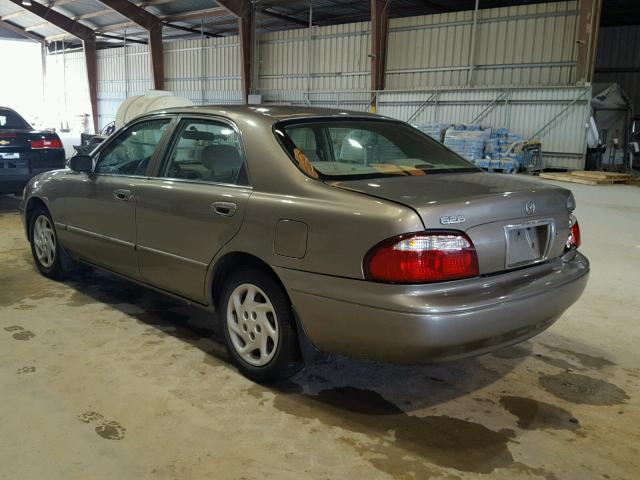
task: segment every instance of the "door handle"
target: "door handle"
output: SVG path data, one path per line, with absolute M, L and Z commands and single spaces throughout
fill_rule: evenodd
M 227 216 L 229 217 L 234 215 L 238 206 L 234 203 L 228 202 L 213 202 L 212 206 L 215 213 L 222 216 Z
M 127 201 L 130 199 L 131 195 L 131 191 L 127 189 L 119 189 L 114 191 L 114 197 L 116 200 Z

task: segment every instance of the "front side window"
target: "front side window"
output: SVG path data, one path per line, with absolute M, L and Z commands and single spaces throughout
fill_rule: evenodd
M 102 173 L 126 175 L 144 175 L 149 162 L 157 148 L 159 143 L 171 120 L 170 118 L 163 118 L 137 123 L 122 133 L 110 143 L 102 152 L 95 170 L 96 173 Z
M 203 181 L 216 183 L 237 184 L 247 185 L 247 181 L 240 139 L 236 131 L 228 125 L 222 122 L 194 119 L 186 119 L 181 121 L 172 148 L 159 173 L 159 177 Z
M 310 177 L 324 179 L 346 179 L 369 178 L 392 175 L 418 175 L 471 171 L 478 171 L 478 168 L 420 132 L 404 123 L 395 121 L 360 119 L 330 119 L 284 121 L 276 124 L 274 131 L 282 144 L 301 170 Z

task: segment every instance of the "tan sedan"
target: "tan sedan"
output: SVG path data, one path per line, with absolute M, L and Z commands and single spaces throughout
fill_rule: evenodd
M 90 155 L 71 158 L 70 168 L 41 174 L 28 182 L 21 211 L 37 268 L 45 275 L 58 278 L 78 261 L 104 269 L 214 311 L 223 322 L 227 349 L 242 373 L 257 381 L 268 381 L 290 376 L 318 351 L 401 362 L 424 362 L 485 353 L 526 339 L 549 327 L 581 294 L 588 278 L 589 262 L 577 250 L 580 238 L 573 197 L 568 190 L 506 175 L 485 173 L 407 124 L 373 115 L 321 109 L 267 106 L 263 107 L 187 107 L 141 116 L 107 139 Z

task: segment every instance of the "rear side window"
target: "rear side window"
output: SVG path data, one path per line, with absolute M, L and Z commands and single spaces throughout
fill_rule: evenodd
M 0 109 L 0 129 L 8 130 L 11 129 L 32 129 L 32 127 L 19 115 L 15 112 L 11 110 L 5 109 Z
M 242 148 L 239 136 L 231 126 L 223 122 L 194 119 L 185 119 L 180 122 L 172 148 L 160 170 L 159 177 L 202 181 L 215 183 L 238 184 L 244 185 L 248 184 Z

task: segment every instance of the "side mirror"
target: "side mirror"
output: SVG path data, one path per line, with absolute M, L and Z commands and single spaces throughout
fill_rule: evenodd
M 93 161 L 91 156 L 85 155 L 77 155 L 69 158 L 69 166 L 71 170 L 78 172 L 92 172 L 93 168 Z

